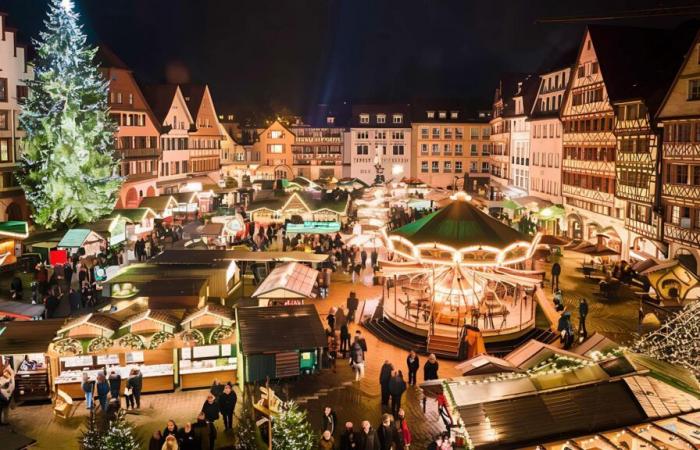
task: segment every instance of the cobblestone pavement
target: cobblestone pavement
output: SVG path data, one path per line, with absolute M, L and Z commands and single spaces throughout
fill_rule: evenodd
M 326 369 L 319 374 L 281 383 L 273 387 L 283 399 L 295 399 L 308 411 L 310 420 L 315 429 L 320 429 L 323 406 L 332 406 L 337 412 L 340 425 L 351 420 L 357 427 L 362 420 L 369 420 L 376 428 L 382 413 L 380 406 L 379 370 L 385 359 L 405 371 L 406 352 L 376 338 L 365 330 L 364 335 L 368 344 L 365 379 L 354 383 L 352 371 L 346 362 L 339 360 L 336 374 Z M 588 325 L 589 332 L 598 331 L 621 342 L 628 340 L 637 330 L 637 313 L 638 301 L 629 289 L 623 290 L 618 300 L 606 301 L 593 294 L 598 290 L 596 282 L 585 279 L 579 269 L 583 257 L 568 252 L 561 261 L 562 267 L 561 283 L 567 309 L 571 311 L 576 324 L 578 299 L 584 295 L 590 302 Z M 75 417 L 66 421 L 53 419 L 50 405 L 20 406 L 11 412 L 10 423 L 18 431 L 38 440 L 37 449 L 67 450 L 76 448 L 76 439 L 87 415 L 81 405 Z M 129 414 L 145 444 L 154 430 L 163 428 L 170 417 L 180 424 L 193 419 L 205 398 L 205 389 L 144 396 L 141 414 Z M 407 419 L 415 438 L 413 450 L 424 449 L 431 437 L 444 428 L 437 415 L 435 402 L 429 401 L 424 415 L 418 390 L 409 387 L 402 404 L 407 413 Z M 354 290 L 361 300 L 381 297 L 381 288 L 370 286 L 371 272 L 364 273 L 364 283 L 352 284 L 346 274 L 334 274 L 329 298 L 313 300 L 324 324 L 326 315 L 331 307 L 344 305 L 349 292 Z M 440 377 L 459 376 L 453 361 L 440 361 Z M 232 443 L 232 436 L 223 433 L 221 420 L 218 424 L 220 438 L 217 442 L 217 448 L 226 448 Z M 422 368 L 418 376 L 418 382 L 422 382 Z M 351 334 L 355 329 L 358 325 L 351 325 Z M 549 264 L 543 268 L 549 273 Z M 426 358 L 421 357 L 421 366 Z

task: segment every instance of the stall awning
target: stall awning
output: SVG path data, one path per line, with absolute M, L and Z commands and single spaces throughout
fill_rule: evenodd
M 0 237 L 8 237 L 13 238 L 26 239 L 29 235 L 28 225 L 27 222 L 21 221 L 5 221 L 0 223 Z
M 44 312 L 45 308 L 43 305 L 26 303 L 6 300 L 0 300 L 0 316 L 6 316 L 21 320 L 32 320 L 33 318 L 42 316 Z M 0 347 L 0 353 L 2 350 Z
M 299 263 L 293 262 L 278 266 L 266 277 L 252 296 L 266 298 L 307 298 L 311 297 L 314 285 L 318 277 L 319 271 Z
M 241 349 L 245 354 L 268 353 L 316 349 L 327 346 L 326 335 L 315 305 L 297 305 L 290 306 L 243 307 L 237 309 L 238 326 Z M 274 338 L 271 338 L 270 330 L 275 330 Z
M 78 248 L 83 246 L 87 242 L 95 242 L 102 239 L 90 229 L 76 228 L 68 231 L 60 241 L 57 246 L 61 248 Z

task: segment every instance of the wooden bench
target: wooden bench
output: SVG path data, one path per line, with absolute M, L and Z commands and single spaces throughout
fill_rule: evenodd
M 54 416 L 59 418 L 66 419 L 70 418 L 75 412 L 78 406 L 68 394 L 60 389 L 57 389 L 55 398 L 54 403 L 53 412 Z

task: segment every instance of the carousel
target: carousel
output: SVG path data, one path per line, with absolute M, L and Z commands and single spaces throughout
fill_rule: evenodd
M 532 270 L 532 258 L 540 237 L 526 236 L 484 213 L 477 208 L 466 193 L 459 192 L 451 197 L 452 202 L 445 207 L 397 229 L 384 237 L 392 260 L 380 260 L 381 272 L 388 282 L 382 309 L 385 319 L 405 331 L 426 338 L 428 352 L 459 356 L 468 334 L 485 343 L 512 340 L 526 335 L 535 328 L 535 309 L 534 292 L 542 281 L 541 274 Z

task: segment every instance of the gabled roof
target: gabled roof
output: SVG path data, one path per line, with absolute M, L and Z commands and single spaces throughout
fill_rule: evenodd
M 235 314 L 232 308 L 220 305 L 210 303 L 196 311 L 187 315 L 182 319 L 181 324 L 184 325 L 194 320 L 195 319 L 205 315 L 211 315 L 222 319 L 228 321 L 233 321 L 235 318 Z
M 0 237 L 7 237 L 24 239 L 29 236 L 28 223 L 24 221 L 5 221 L 0 223 Z
M 143 197 L 140 203 L 139 208 L 145 208 L 150 209 L 155 212 L 159 214 L 167 209 L 176 207 L 178 204 L 177 200 L 171 195 L 160 195 L 162 196 L 147 197 Z
M 254 201 L 249 204 L 248 213 L 260 209 L 267 209 L 275 211 L 284 209 L 285 206 L 295 198 L 302 201 L 310 211 L 325 209 L 340 213 L 346 212 L 349 202 L 349 197 L 344 201 L 323 200 L 316 198 L 312 193 L 303 191 L 301 192 L 296 192 L 282 196 L 277 196 L 270 198 Z
M 88 240 L 92 236 L 93 241 L 101 240 L 102 238 L 92 230 L 85 228 L 77 228 L 66 231 L 66 233 L 57 245 L 58 247 L 67 248 L 75 248 L 82 247 Z
M 450 246 L 457 249 L 476 245 L 488 246 L 503 249 L 516 242 L 530 242 L 531 238 L 504 224 L 481 211 L 469 201 L 461 199 L 456 199 L 446 207 L 425 216 L 418 220 L 392 231 L 392 235 L 402 236 L 414 244 L 430 243 L 434 242 Z
M 656 113 L 657 117 L 660 115 L 662 110 L 672 93 L 673 88 L 676 86 L 685 68 L 688 64 L 691 58 L 693 58 L 695 54 L 695 49 L 697 44 L 700 43 L 700 28 L 696 33 L 695 37 L 689 47 L 686 51 L 683 62 L 679 67 L 675 74 L 673 79 L 658 108 Z
M 157 215 L 156 212 L 150 208 L 146 207 L 137 207 L 139 208 L 125 209 L 114 209 L 109 217 L 121 216 L 125 218 L 132 223 L 138 223 L 149 217 L 154 219 Z
M 79 326 L 86 324 L 108 331 L 116 331 L 120 324 L 114 319 L 104 314 L 90 313 L 68 321 L 63 327 L 57 331 L 57 334 L 61 334 Z
M 199 84 L 179 84 L 180 88 L 190 113 L 194 119 L 196 118 L 200 108 L 207 86 Z
M 135 323 L 145 320 L 149 320 L 168 326 L 177 326 L 179 322 L 178 319 L 163 311 L 148 309 L 128 318 L 120 325 L 119 329 L 131 326 Z
M 187 204 L 196 203 L 198 196 L 196 192 L 177 192 L 170 195 L 176 200 L 178 204 Z
M 193 117 L 188 108 L 180 87 L 173 84 L 161 84 L 159 85 L 149 85 L 143 86 L 142 90 L 145 97 L 158 122 L 159 127 L 163 125 L 176 98 L 180 98 L 185 108 L 189 125 L 194 123 Z
M 282 298 L 306 298 L 311 297 L 314 285 L 320 272 L 301 263 L 291 262 L 277 266 L 262 282 L 251 297 L 264 297 L 268 296 Z
M 108 46 L 103 43 L 98 44 L 98 48 L 97 52 L 95 56 L 95 60 L 99 63 L 102 68 L 113 68 L 125 70 L 130 70 L 126 63 L 123 62 Z
M 298 350 L 310 350 L 327 346 L 326 336 L 315 305 L 312 305 L 249 307 L 237 308 L 237 315 L 241 349 L 245 354 L 268 353 L 274 353 Z M 274 330 L 274 338 L 271 338 L 271 330 Z

